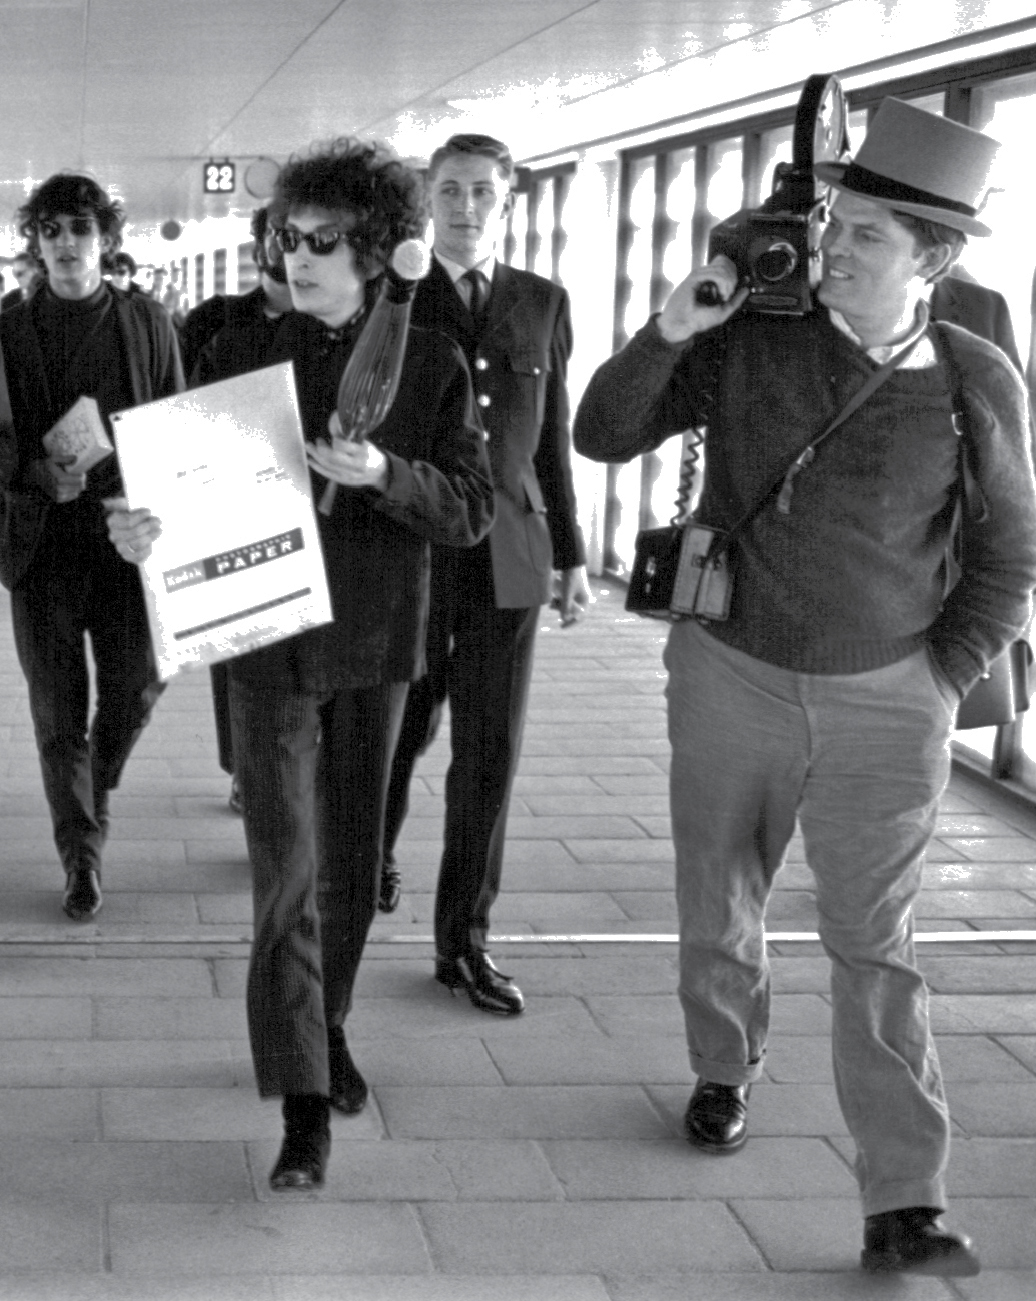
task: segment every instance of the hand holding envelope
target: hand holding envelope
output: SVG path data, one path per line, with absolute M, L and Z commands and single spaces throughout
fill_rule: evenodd
M 81 396 L 44 436 L 42 442 L 48 457 L 32 462 L 29 472 L 39 488 L 57 504 L 65 504 L 76 499 L 85 490 L 88 471 L 112 454 L 114 449 L 107 435 L 96 401 L 91 397 Z

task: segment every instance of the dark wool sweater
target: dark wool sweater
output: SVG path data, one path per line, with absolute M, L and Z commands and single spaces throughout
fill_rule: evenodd
M 771 499 L 734 545 L 734 599 L 729 622 L 707 624 L 710 633 L 755 657 L 793 671 L 830 674 L 861 672 L 895 662 L 927 642 L 945 674 L 962 694 L 1028 622 L 1028 597 L 1036 581 L 1036 493 L 1029 456 L 1026 403 L 1021 383 L 995 348 L 957 328 L 944 325 L 935 336 L 949 347 L 964 384 L 972 465 L 990 510 L 984 524 L 969 522 L 963 578 L 943 604 L 943 568 L 957 474 L 957 442 L 951 422 L 950 372 L 946 366 L 896 372 L 833 434 L 795 481 L 790 514 L 779 513 Z M 821 433 L 875 368 L 868 356 L 818 311 L 799 321 L 740 313 L 719 329 L 697 337 L 691 345 L 670 345 L 650 322 L 624 350 L 597 371 L 576 414 L 575 447 L 595 459 L 615 461 L 652 449 L 674 432 L 706 423 L 708 391 L 716 395 L 708 420 L 706 484 L 697 517 L 713 526 L 728 527 L 762 496 L 811 437 Z
M 31 309 L 42 356 L 47 386 L 47 399 L 54 422 L 67 412 L 81 394 L 96 398 L 110 439 L 112 432 L 108 414 L 133 405 L 133 395 L 114 308 L 114 293 L 103 281 L 95 293 L 83 300 L 62 300 L 44 285 L 31 301 Z M 120 495 L 123 490 L 117 457 L 110 456 L 89 471 L 86 490 L 79 500 L 81 510 L 89 500 L 98 520 L 104 524 L 104 516 L 99 504 L 103 498 Z M 75 512 L 62 510 L 61 515 L 68 516 Z M 40 444 L 40 456 L 47 455 Z

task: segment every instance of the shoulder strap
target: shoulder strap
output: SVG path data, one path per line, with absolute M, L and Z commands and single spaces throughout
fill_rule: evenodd
M 964 385 L 963 376 L 951 343 L 949 331 L 945 330 L 941 322 L 933 322 L 941 354 L 946 363 L 950 376 L 953 427 L 958 439 L 957 511 L 955 515 L 954 532 L 960 526 L 961 498 L 969 517 L 978 522 L 984 522 L 988 517 L 988 504 L 971 468 L 971 458 L 973 443 L 970 437 L 967 407 L 964 397 Z
M 777 504 L 777 509 L 784 514 L 789 514 L 794 480 L 798 473 L 814 459 L 816 448 L 824 441 L 862 405 L 890 376 L 914 350 L 921 336 L 919 335 L 877 369 L 850 399 L 842 410 L 820 435 L 804 448 L 787 469 L 780 482 Z
M 918 336 L 875 371 L 852 397 L 842 410 L 819 435 L 814 438 L 791 463 L 783 474 L 773 482 L 764 495 L 724 534 L 717 534 L 718 541 L 715 551 L 725 549 L 733 538 L 744 529 L 774 493 L 778 494 L 777 509 L 786 514 L 790 512 L 790 504 L 794 477 L 814 459 L 816 448 L 832 434 L 886 381 L 893 372 L 911 353 L 919 340 Z

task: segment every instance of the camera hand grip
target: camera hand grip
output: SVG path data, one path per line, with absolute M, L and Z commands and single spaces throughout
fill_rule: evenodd
M 704 281 L 697 287 L 695 298 L 696 304 L 707 307 L 721 306 L 725 302 L 717 284 L 712 281 Z

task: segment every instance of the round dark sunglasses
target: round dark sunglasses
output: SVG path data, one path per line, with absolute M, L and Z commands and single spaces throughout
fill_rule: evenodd
M 303 241 L 312 253 L 318 256 L 330 255 L 346 237 L 346 233 L 338 230 L 321 230 L 305 233 L 290 227 L 276 229 L 274 233 L 275 241 L 284 253 L 294 254 Z
M 68 229 L 71 234 L 78 237 L 87 236 L 94 232 L 94 218 L 90 216 L 76 216 L 68 218 Z M 39 233 L 49 241 L 57 238 L 61 229 L 60 221 L 45 218 L 41 218 L 38 223 Z

